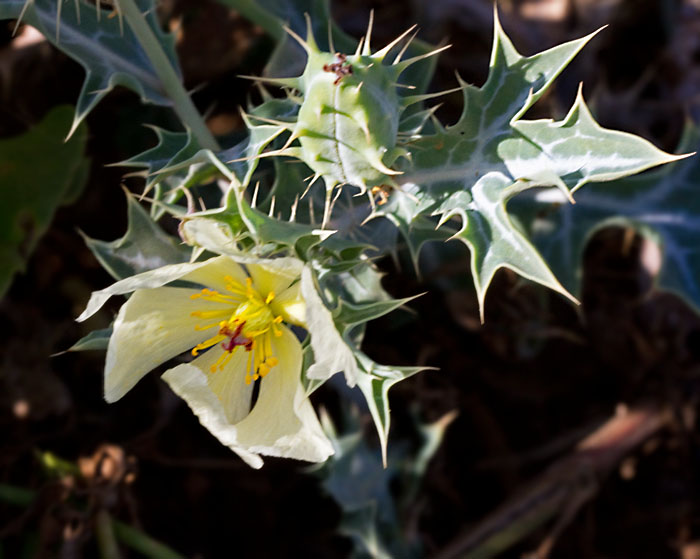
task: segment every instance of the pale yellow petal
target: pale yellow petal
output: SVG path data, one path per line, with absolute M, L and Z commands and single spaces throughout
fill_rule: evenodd
M 301 344 L 293 333 L 284 327 L 282 336 L 272 340 L 273 352 L 280 362 L 262 379 L 259 397 L 250 414 L 237 424 L 238 434 L 238 442 L 249 451 L 273 456 L 286 457 L 315 462 L 325 461 L 333 452 L 333 448 L 322 429 L 310 401 L 306 396 L 300 378 L 302 359 Z
M 194 270 L 181 278 L 183 280 L 194 282 L 222 293 L 226 293 L 226 286 L 228 282 L 223 278 L 230 276 L 237 282 L 245 287 L 247 275 L 241 266 L 228 256 L 221 256 L 207 260 L 207 265 Z
M 216 372 L 212 373 L 211 368 L 225 352 L 219 344 L 192 361 L 191 365 L 198 367 L 201 371 L 207 374 L 209 386 L 222 404 L 227 419 L 232 425 L 248 415 L 253 391 L 253 384 L 245 385 L 246 368 L 248 361 L 248 354 L 243 347 L 236 348 L 223 370 L 217 368 Z
M 300 288 L 300 282 L 297 282 L 275 296 L 270 305 L 272 312 L 277 316 L 281 316 L 285 322 L 305 327 L 306 305 L 301 295 Z
M 203 262 L 176 264 L 163 267 L 123 279 L 102 290 L 92 293 L 85 310 L 76 320 L 81 321 L 85 320 L 98 311 L 111 296 L 125 294 L 141 289 L 151 289 L 160 287 L 179 279 L 204 267 L 210 266 L 217 261 L 228 257 L 219 257 Z
M 276 295 L 281 293 L 287 289 L 293 282 L 299 279 L 303 265 L 298 259 L 288 257 L 271 260 L 259 260 L 255 262 L 246 263 L 246 266 L 253 280 L 255 289 L 264 299 L 271 291 Z
M 190 363 L 178 366 L 166 372 L 162 377 L 176 394 L 185 400 L 202 425 L 223 444 L 238 454 L 247 464 L 256 469 L 262 467 L 263 461 L 257 454 L 249 451 L 238 442 L 238 428 L 228 420 L 224 406 L 217 396 L 212 390 L 207 373 Z
M 190 316 L 193 310 L 208 310 L 222 306 L 199 300 L 191 300 L 190 296 L 198 291 L 184 288 L 159 287 L 152 289 L 137 290 L 122 307 L 115 321 L 113 333 L 110 339 L 107 352 L 105 370 L 105 399 L 109 402 L 114 402 L 120 398 L 129 390 L 148 372 L 165 361 L 191 348 L 212 335 L 211 330 L 201 331 L 195 330 L 195 325 L 201 323 L 201 319 Z

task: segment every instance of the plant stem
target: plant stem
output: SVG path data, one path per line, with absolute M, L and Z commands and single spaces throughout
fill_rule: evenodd
M 108 512 L 104 509 L 100 509 L 96 515 L 96 523 L 95 527 L 97 542 L 100 553 L 102 559 L 119 559 L 120 555 L 113 528 L 112 520 Z
M 234 9 L 246 18 L 263 28 L 266 32 L 278 42 L 282 40 L 286 33 L 283 27 L 283 22 L 264 8 L 260 7 L 255 0 L 220 0 L 220 2 Z
M 187 126 L 202 147 L 213 150 L 219 150 L 219 145 L 194 105 L 160 43 L 141 12 L 133 0 L 119 0 L 119 6 L 125 18 L 148 57 L 166 93 L 173 103 L 173 107 L 183 124 Z
M 184 557 L 165 545 L 140 531 L 128 525 L 113 519 L 112 526 L 117 537 L 122 543 L 148 557 L 154 559 L 184 559 Z
M 119 557 L 116 545 L 116 540 L 151 559 L 186 559 L 166 545 L 156 540 L 139 530 L 127 524 L 111 518 L 108 512 L 100 509 L 96 518 L 96 528 L 98 543 L 103 558 L 110 559 Z M 6 484 L 0 484 L 0 502 L 21 506 L 29 506 L 36 497 L 36 491 Z M 108 554 L 110 549 L 114 550 L 112 555 Z
M 0 501 L 19 506 L 29 506 L 35 498 L 35 493 L 31 490 L 15 486 L 4 484 L 0 484 Z

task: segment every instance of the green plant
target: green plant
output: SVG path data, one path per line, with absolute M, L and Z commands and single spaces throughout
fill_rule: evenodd
M 146 289 L 206 288 L 207 301 L 233 300 L 231 319 L 205 325 L 219 333 L 183 342 L 164 349 L 154 361 L 143 346 L 130 359 L 144 362 L 127 382 L 122 382 L 119 397 L 156 363 L 214 339 L 236 364 L 213 373 L 192 362 L 200 383 L 177 388 L 211 430 L 232 442 L 238 423 L 258 414 L 245 384 L 223 374 L 254 378 L 275 374 L 275 364 L 285 349 L 263 349 L 278 319 L 307 330 L 299 354 L 285 371 L 304 391 L 286 396 L 302 425 L 314 429 L 316 445 L 327 446 L 310 416 L 307 397 L 333 374 L 343 371 L 348 385 L 361 389 L 378 431 L 385 461 L 390 420 L 388 388 L 426 367 L 396 367 L 377 364 L 360 350 L 366 323 L 405 304 L 409 299 L 392 299 L 384 290 L 373 257 L 398 252 L 402 238 L 417 268 L 421 249 L 427 241 L 459 240 L 468 246 L 482 318 L 487 290 L 497 269 L 508 268 L 575 301 L 574 259 L 543 257 L 572 250 L 566 241 L 549 242 L 537 231 L 534 245 L 522 225 L 534 227 L 542 203 L 568 203 L 586 183 L 613 181 L 687 156 L 667 154 L 632 134 L 603 129 L 594 121 L 581 92 L 563 121 L 529 120 L 523 118 L 593 34 L 526 58 L 519 54 L 502 29 L 496 13 L 489 76 L 482 88 L 457 80 L 465 104 L 458 122 L 444 126 L 423 103 L 435 95 L 426 93 L 437 51 L 402 36 L 373 54 L 369 34 L 360 44 L 330 25 L 328 45 L 321 44 L 329 14 L 325 2 L 307 2 L 305 21 L 299 2 L 226 2 L 253 18 L 286 46 L 276 51 L 270 67 L 286 67 L 290 56 L 307 60 L 301 76 L 254 78 L 284 88 L 285 97 L 274 97 L 261 86 L 262 103 L 245 111 L 248 136 L 239 144 L 219 146 L 183 89 L 171 36 L 161 30 L 151 0 L 114 0 L 117 17 L 110 18 L 103 7 L 79 0 L 67 8 L 52 0 L 7 0 L 0 4 L 0 18 L 17 18 L 38 28 L 52 43 L 85 66 L 86 78 L 69 134 L 78 134 L 80 122 L 115 84 L 135 90 L 144 101 L 174 108 L 186 131 L 156 130 L 158 145 L 122 163 L 143 170 L 152 203 L 149 214 L 129 196 L 129 229 L 123 238 L 110 243 L 85 238 L 98 259 L 119 282 L 93 295 L 83 318 L 93 314 L 109 296 L 137 291 L 111 328 L 76 343 L 75 349 L 108 347 L 107 387 L 113 386 L 112 373 L 124 316 L 139 308 L 133 301 Z M 185 301 L 177 310 L 153 304 L 129 320 L 132 328 L 189 328 L 191 313 Z M 290 452 L 290 445 L 306 443 L 279 424 L 280 439 L 259 444 L 251 434 L 243 452 L 324 459 L 328 452 Z M 279 292 L 255 270 L 259 265 L 285 277 L 284 290 L 294 288 L 298 317 L 266 310 Z M 217 193 L 217 181 L 226 185 L 222 201 L 195 212 L 189 191 L 196 187 Z M 215 268 L 222 260 L 245 268 L 236 282 L 197 272 Z M 154 223 L 166 213 L 179 219 L 184 248 Z M 689 291 L 682 266 L 668 269 L 664 286 Z M 581 221 L 589 231 L 602 217 L 591 210 Z M 674 213 L 683 202 L 681 197 L 668 197 L 667 212 Z M 274 175 L 257 173 L 262 160 L 274 168 Z M 210 386 L 219 400 L 195 391 Z M 639 206 L 625 206 L 641 222 Z M 306 52 L 290 48 L 290 35 Z M 630 185 L 617 182 L 605 195 Z M 280 16 L 292 26 L 283 34 Z M 554 218 L 549 224 L 550 234 L 559 226 Z

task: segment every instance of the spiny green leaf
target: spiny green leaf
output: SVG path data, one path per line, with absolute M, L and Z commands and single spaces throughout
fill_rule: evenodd
M 321 279 L 331 293 L 337 294 L 338 300 L 334 301 L 335 305 L 341 299 L 357 304 L 370 304 L 379 301 L 388 301 L 392 299 L 382 286 L 381 280 L 385 273 L 379 271 L 370 261 L 366 260 L 363 263 L 342 274 L 331 274 L 325 275 L 321 272 Z
M 334 319 L 337 323 L 342 324 L 344 332 L 356 325 L 365 323 L 371 320 L 378 318 L 395 310 L 419 296 L 420 295 L 399 299 L 393 299 L 357 304 L 350 303 L 342 300 L 339 305 L 333 313 Z
M 471 270 L 483 318 L 483 310 L 486 291 L 496 271 L 502 267 L 510 268 L 523 276 L 568 296 L 568 292 L 562 287 L 544 260 L 527 238 L 513 225 L 507 212 L 505 204 L 513 188 L 508 179 L 494 173 L 483 177 L 472 189 L 473 200 L 470 211 L 462 216 L 464 226 L 453 238 L 462 241 L 469 247 L 471 254 Z
M 177 210 L 172 207 L 185 193 L 185 189 L 210 182 L 221 170 L 212 162 L 210 150 L 202 149 L 190 131 L 184 132 L 172 132 L 151 125 L 151 128 L 157 135 L 158 143 L 153 147 L 128 159 L 112 165 L 144 169 L 143 174 L 146 181 L 144 196 L 153 190 L 152 198 L 155 202 L 151 207 L 152 219 L 157 220 L 168 211 L 177 215 Z
M 416 212 L 416 198 L 413 193 L 421 193 L 415 185 L 405 185 L 404 189 L 396 190 L 391 196 L 385 208 L 381 209 L 378 215 L 382 215 L 392 222 L 405 240 L 415 270 L 419 273 L 419 256 L 422 248 L 428 241 L 446 241 L 455 233 L 446 227 L 437 227 L 433 220 Z
M 390 426 L 390 418 L 388 396 L 388 390 L 395 384 L 421 371 L 431 369 L 427 366 L 407 367 L 387 366 L 378 364 L 361 352 L 356 350 L 355 354 L 360 372 L 357 376 L 357 384 L 364 396 L 376 427 L 381 447 L 383 462 L 386 466 L 388 435 Z
M 64 106 L 54 109 L 38 124 L 22 135 L 0 140 L 0 195 L 2 199 L 0 206 L 0 296 L 6 291 L 14 274 L 23 270 L 26 262 L 49 225 L 57 208 L 63 204 L 73 201 L 86 183 L 89 170 L 89 160 L 84 156 L 87 134 L 84 127 L 79 128 L 68 142 L 64 142 L 72 117 L 72 108 Z
M 176 239 L 164 232 L 151 218 L 146 210 L 135 200 L 133 196 L 127 193 L 128 230 L 122 238 L 109 242 L 92 239 L 83 233 L 84 240 L 102 266 L 117 280 L 132 276 L 139 273 L 151 270 L 170 264 L 187 262 L 191 254 L 191 248 L 185 246 Z
M 298 110 L 298 105 L 289 99 L 281 99 L 271 98 L 265 100 L 262 104 L 251 109 L 244 119 L 248 128 L 249 136 L 245 140 L 221 154 L 221 159 L 229 164 L 242 184 L 247 187 L 258 163 L 258 157 L 267 145 L 280 135 L 286 129 L 282 126 L 267 123 L 255 119 L 287 120 L 295 116 Z
M 512 127 L 523 136 L 514 140 L 504 140 L 499 146 L 499 152 L 508 166 L 512 176 L 540 183 L 550 183 L 546 176 L 538 180 L 537 169 L 542 169 L 551 174 L 554 183 L 559 176 L 566 187 L 574 192 L 588 182 L 598 182 L 614 180 L 658 165 L 678 160 L 686 156 L 674 156 L 661 151 L 645 140 L 628 133 L 603 129 L 593 118 L 583 99 L 580 88 L 576 100 L 568 115 L 560 123 L 549 120 L 525 121 L 514 122 Z M 529 158 L 525 154 L 529 145 L 535 145 L 540 150 Z
M 309 358 L 304 370 L 303 379 L 309 394 L 333 374 L 343 371 L 348 386 L 354 386 L 364 374 L 359 346 L 366 322 L 396 309 L 413 298 L 399 299 L 391 299 L 381 288 L 377 279 L 377 286 L 369 286 L 372 298 L 366 298 L 366 293 L 361 291 L 359 300 L 350 302 L 341 298 L 343 293 L 352 294 L 355 290 L 353 282 L 357 279 L 352 272 L 369 269 L 371 273 L 367 277 L 372 282 L 373 275 L 378 278 L 368 262 L 358 264 L 355 270 L 337 275 L 326 271 L 321 282 L 308 265 L 303 271 L 301 279 L 301 292 L 306 304 L 306 321 L 310 336 L 310 346 L 309 351 L 313 353 L 314 359 Z M 324 296 L 332 300 L 326 303 Z M 333 310 L 327 305 L 332 305 Z
M 532 56 L 524 57 L 518 52 L 501 26 L 497 10 L 494 5 L 494 33 L 488 79 L 480 89 L 464 84 L 464 109 L 457 126 L 464 128 L 466 133 L 477 128 L 481 130 L 504 128 L 509 121 L 519 119 L 549 88 L 557 77 L 578 53 L 600 30 L 579 39 L 564 43 Z M 478 119 L 474 119 L 474 112 L 478 112 Z
M 695 156 L 638 176 L 621 179 L 606 184 L 592 185 L 576 193 L 576 205 L 563 204 L 561 193 L 546 189 L 513 201 L 514 210 L 531 233 L 536 246 L 548 260 L 563 284 L 575 294 L 580 292 L 582 255 L 588 240 L 599 230 L 610 225 L 630 226 L 658 244 L 662 253 L 662 265 L 656 281 L 659 288 L 676 293 L 700 310 L 700 176 L 700 157 Z M 678 148 L 680 152 L 700 149 L 700 130 L 695 124 L 689 123 Z
M 93 331 L 83 337 L 70 347 L 67 351 L 106 350 L 113 331 L 113 327 Z
M 83 66 L 86 72 L 86 77 L 77 103 L 75 115 L 69 135 L 73 133 L 78 125 L 102 98 L 117 85 L 125 86 L 140 95 L 143 101 L 171 107 L 171 102 L 165 93 L 154 69 L 131 29 L 118 18 L 111 18 L 109 12 L 83 0 L 61 10 L 60 18 L 57 22 L 59 1 L 54 0 L 4 0 L 0 5 L 0 19 L 13 19 L 21 17 L 22 21 L 38 29 L 49 41 Z M 173 37 L 162 32 L 157 21 L 153 0 L 136 0 L 138 5 L 174 68 L 178 69 Z
M 309 243 L 304 243 L 304 248 L 308 250 L 313 246 L 329 238 L 335 231 L 315 229 L 315 227 L 276 219 L 256 210 L 246 201 L 240 187 L 232 187 L 229 192 L 225 206 L 219 209 L 192 214 L 186 217 L 183 223 L 183 232 L 189 242 L 215 252 L 224 253 L 237 253 L 241 250 L 238 244 L 242 238 L 249 238 L 256 243 L 258 252 L 277 252 L 283 247 L 291 248 L 305 239 L 309 239 Z M 211 222 L 218 222 L 228 227 L 230 231 L 226 231 L 219 226 L 212 226 Z
M 247 185 L 258 163 L 257 157 L 268 144 L 283 131 L 279 126 L 269 125 L 252 125 L 248 116 L 245 121 L 250 124 L 249 134 L 244 140 L 229 148 L 217 153 L 201 148 L 190 131 L 184 132 L 170 132 L 157 127 L 151 127 L 157 135 L 158 143 L 154 147 L 147 150 L 115 165 L 145 169 L 146 181 L 146 192 L 162 185 L 176 184 L 177 188 L 165 193 L 165 204 L 175 203 L 183 194 L 183 189 L 190 188 L 207 182 L 217 175 L 223 175 L 229 180 L 236 180 L 242 184 Z M 293 107 L 289 100 L 271 99 L 251 111 L 250 116 L 265 117 L 282 113 L 286 115 Z
M 436 132 L 408 143 L 413 162 L 399 178 L 401 189 L 376 213 L 392 220 L 407 239 L 415 263 L 422 243 L 439 238 L 439 233 L 430 233 L 424 223 L 415 228 L 416 239 L 411 239 L 415 222 L 427 215 L 440 215 L 439 226 L 456 217 L 462 224 L 452 237 L 467 244 L 471 252 L 471 266 L 483 316 L 485 293 L 496 271 L 505 266 L 532 280 L 568 295 L 537 250 L 511 220 L 506 210 L 508 201 L 522 191 L 541 186 L 556 186 L 566 197 L 587 182 L 611 180 L 679 159 L 659 150 L 645 140 L 630 134 L 603 129 L 594 121 L 580 93 L 567 117 L 561 123 L 548 120 L 528 121 L 518 120 L 547 90 L 555 78 L 593 35 L 558 46 L 530 57 L 523 57 L 515 49 L 495 18 L 494 42 L 488 79 L 481 89 L 461 82 L 464 98 L 464 110 L 456 125 L 444 128 L 436 122 Z
M 336 202 L 328 226 L 338 232 L 337 237 L 352 240 L 372 248 L 370 254 L 389 254 L 395 251 L 398 234 L 396 228 L 387 220 L 374 220 L 366 221 L 371 209 L 365 197 L 354 196 L 350 188 L 343 188 Z M 324 205 L 324 194 L 315 199 L 319 201 L 316 207 Z
M 316 255 L 315 247 L 320 247 L 334 257 L 354 255 L 366 248 L 366 244 L 335 237 L 333 230 L 321 229 L 315 226 L 282 219 L 283 214 L 289 215 L 289 211 L 281 208 L 275 217 L 275 208 L 272 204 L 267 215 L 251 205 L 244 196 L 244 189 L 233 174 L 229 173 L 231 184 L 224 206 L 218 209 L 204 211 L 188 215 L 183 222 L 182 231 L 189 243 L 217 252 L 237 252 L 241 251 L 240 242 L 246 239 L 253 244 L 245 248 L 262 255 L 293 249 L 299 258 L 306 261 Z M 211 160 L 221 169 L 224 164 L 213 154 L 209 152 Z M 217 221 L 230 229 L 229 231 L 205 222 Z M 254 192 L 253 201 L 258 197 Z
M 145 169 L 146 185 L 146 192 L 166 176 L 166 170 L 192 158 L 201 149 L 190 132 L 171 132 L 155 126 L 151 126 L 157 137 L 158 143 L 153 147 L 135 156 L 115 164 L 113 166 L 121 166 L 141 168 Z

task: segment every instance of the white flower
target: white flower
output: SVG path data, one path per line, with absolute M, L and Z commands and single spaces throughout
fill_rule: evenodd
M 134 292 L 118 313 L 108 347 L 105 370 L 105 398 L 109 403 L 118 400 L 152 369 L 167 360 L 189 350 L 194 357 L 193 361 L 171 368 L 162 376 L 175 392 L 184 399 L 210 432 L 255 468 L 263 466 L 259 454 L 294 458 L 315 462 L 325 461 L 333 452 L 301 384 L 302 350 L 300 342 L 287 325 L 306 326 L 306 305 L 300 290 L 303 264 L 294 258 L 264 260 L 241 257 L 220 256 L 200 263 L 171 265 L 131 277 L 93 294 L 87 308 L 77 320 L 84 320 L 98 310 L 111 295 Z M 204 288 L 165 286 L 176 280 Z M 259 381 L 260 387 L 257 400 L 251 407 L 254 387 Z

